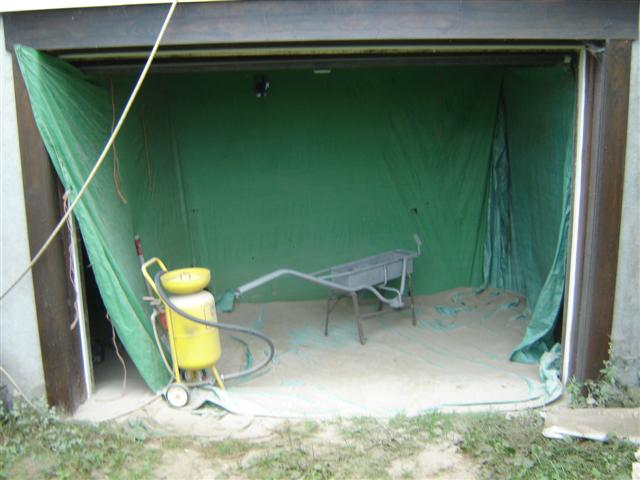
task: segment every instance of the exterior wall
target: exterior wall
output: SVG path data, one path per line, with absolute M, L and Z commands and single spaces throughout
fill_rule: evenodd
M 11 55 L 5 50 L 4 27 L 0 16 L 0 209 L 0 290 L 4 291 L 15 279 L 30 260 L 30 253 L 28 241 L 16 116 Z M 26 395 L 33 397 L 44 397 L 45 387 L 32 280 L 30 273 L 0 304 L 0 364 L 14 379 Z M 0 382 L 4 384 L 11 383 L 0 373 Z
M 618 266 L 612 335 L 614 361 L 622 380 L 631 385 L 640 385 L 640 44 L 637 39 L 633 44 L 630 86 L 629 113 L 623 201 Z

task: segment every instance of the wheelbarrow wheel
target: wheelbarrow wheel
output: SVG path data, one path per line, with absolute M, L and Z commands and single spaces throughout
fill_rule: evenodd
M 177 383 L 172 383 L 167 389 L 165 393 L 165 397 L 167 401 L 172 407 L 176 408 L 180 408 L 185 406 L 188 404 L 190 397 L 189 389 L 185 385 Z

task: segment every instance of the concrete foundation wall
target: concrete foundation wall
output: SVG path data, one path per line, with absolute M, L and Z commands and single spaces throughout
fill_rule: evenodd
M 613 347 L 614 361 L 622 380 L 631 385 L 640 385 L 640 43 L 636 40 L 633 44 L 628 129 L 621 231 L 613 326 L 611 339 Z
M 11 55 L 5 50 L 4 28 L 0 15 L 0 197 L 0 289 L 3 293 L 23 270 L 30 260 L 30 254 L 27 233 L 20 155 L 19 151 Z M 26 395 L 33 397 L 43 397 L 45 393 L 44 378 L 32 281 L 30 273 L 0 304 L 0 364 L 15 380 Z M 0 383 L 11 384 L 4 375 L 0 373 Z

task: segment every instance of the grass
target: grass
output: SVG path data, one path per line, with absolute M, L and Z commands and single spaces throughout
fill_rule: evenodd
M 542 419 L 533 413 L 509 417 L 496 414 L 467 417 L 462 450 L 481 463 L 480 475 L 484 478 L 535 479 L 563 480 L 568 479 L 629 479 L 636 447 L 629 443 L 614 439 L 606 443 L 575 439 L 557 440 L 546 439 L 541 434 L 543 423 Z
M 427 443 L 436 441 L 454 429 L 450 415 L 433 414 L 416 417 L 397 416 L 388 422 L 365 417 L 323 423 L 307 422 L 300 424 L 289 424 L 277 431 L 273 439 L 264 445 L 247 444 L 254 455 L 250 462 L 241 462 L 226 473 L 233 477 L 273 480 L 295 478 L 311 480 L 337 478 L 389 478 L 388 470 L 394 460 L 412 457 L 421 451 Z M 335 433 L 333 440 L 317 437 L 323 429 L 332 429 Z M 413 478 L 410 471 L 405 478 Z
M 24 479 L 43 478 L 51 478 L 64 479 L 93 477 L 127 479 L 149 478 L 156 461 L 160 455 L 159 451 L 146 448 L 143 440 L 112 425 L 96 425 L 62 420 L 55 411 L 42 408 L 35 410 L 25 404 L 17 403 L 12 412 L 2 412 L 0 418 L 0 478 Z
M 184 436 L 159 437 L 108 424 L 95 425 L 65 421 L 53 412 L 45 410 L 36 411 L 20 406 L 12 413 L 6 414 L 0 428 L 0 478 L 154 478 L 154 469 L 161 464 L 180 462 L 183 448 L 198 451 L 198 457 L 217 473 L 219 478 L 279 479 L 390 478 L 394 462 L 401 462 L 393 472 L 396 478 L 421 478 L 413 462 L 429 445 L 457 445 L 459 459 L 465 460 L 481 478 L 544 479 L 629 479 L 635 446 L 615 439 L 605 443 L 575 440 L 548 440 L 541 435 L 542 421 L 535 411 L 507 417 L 501 414 L 449 415 L 433 413 L 414 417 L 397 416 L 387 421 L 364 417 L 323 422 L 289 422 L 275 432 L 268 440 L 256 441 L 237 440 L 211 441 Z
M 460 450 L 479 466 L 477 473 L 480 478 L 539 479 L 629 479 L 636 448 L 630 443 L 614 439 L 606 443 L 570 439 L 566 440 L 549 440 L 541 435 L 543 421 L 535 411 L 508 417 L 502 414 L 455 415 L 430 414 L 415 417 L 397 416 L 386 422 L 370 418 L 360 418 L 336 422 L 342 441 L 336 444 L 319 443 L 296 427 L 288 426 L 277 434 L 276 440 L 260 451 L 252 463 L 234 469 L 229 473 L 249 478 L 270 479 L 389 478 L 389 468 L 394 460 L 415 457 L 427 444 L 452 439 L 453 434 L 458 436 Z M 414 478 L 414 471 L 405 471 L 402 478 Z
M 256 479 L 282 479 L 295 478 L 311 480 L 337 478 L 388 478 L 388 469 L 394 460 L 414 455 L 424 448 L 425 443 L 435 441 L 454 426 L 447 415 L 434 414 L 417 417 L 397 416 L 390 422 L 364 417 L 349 420 L 343 419 L 325 423 L 307 422 L 288 423 L 276 432 L 268 442 L 260 443 L 236 441 L 213 442 L 205 447 L 205 456 L 213 453 L 217 456 L 216 463 L 221 459 L 231 466 L 226 476 Z M 329 428 L 334 432 L 333 439 L 322 438 L 321 432 Z
M 213 450 L 214 456 L 228 458 L 238 458 L 250 451 L 253 447 L 252 443 L 245 441 L 231 439 L 220 441 L 221 442 L 215 442 L 210 445 L 210 449 Z

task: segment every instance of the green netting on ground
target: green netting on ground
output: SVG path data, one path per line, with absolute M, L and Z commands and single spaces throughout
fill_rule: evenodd
M 116 145 L 120 195 L 116 190 L 112 154 L 76 214 L 105 304 L 128 351 L 149 385 L 156 390 L 166 379 L 149 333 L 146 307 L 141 303 L 144 287 L 133 245 L 133 235 L 141 234 L 147 256 L 160 256 L 171 269 L 195 264 L 212 269 L 212 289 L 218 294 L 282 266 L 307 272 L 395 248 L 414 248 L 411 237 L 416 231 L 424 241 L 423 255 L 415 262 L 416 292 L 426 294 L 461 286 L 481 286 L 485 279 L 537 299 L 553 264 L 563 217 L 562 200 L 569 186 L 564 166 L 570 165 L 573 106 L 570 72 L 566 68 L 434 67 L 339 70 L 320 76 L 307 69 L 260 72 L 271 81 L 266 99 L 255 98 L 255 74 L 233 72 L 150 75 Z M 135 79 L 88 78 L 61 61 L 20 46 L 17 53 L 40 131 L 65 188 L 77 191 L 108 137 L 114 112 L 117 117 Z M 502 197 L 496 197 L 496 151 L 500 149 L 496 138 L 505 144 L 504 162 L 510 173 L 510 215 L 524 218 L 503 224 L 513 231 L 505 251 L 484 246 L 496 236 L 505 237 L 503 227 L 490 220 Z M 324 290 L 292 279 L 275 282 L 247 296 L 248 301 L 294 300 L 324 298 Z M 511 265 L 507 279 L 483 271 L 496 262 Z M 556 319 L 557 305 L 547 302 L 539 317 Z M 553 292 L 561 291 L 564 275 L 554 277 Z M 553 110 L 552 118 L 544 117 L 543 107 Z

